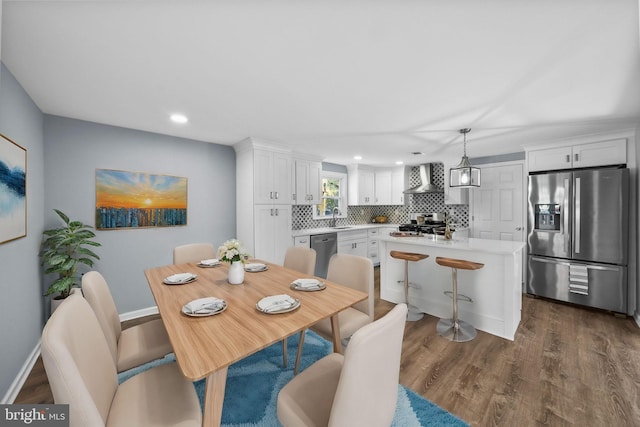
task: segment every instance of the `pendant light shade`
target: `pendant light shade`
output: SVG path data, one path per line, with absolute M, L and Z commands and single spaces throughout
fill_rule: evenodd
M 458 130 L 463 134 L 464 140 L 464 146 L 463 156 L 459 164 L 455 167 L 450 169 L 450 179 L 449 183 L 450 187 L 466 188 L 475 187 L 480 187 L 481 178 L 480 169 L 472 166 L 466 154 L 466 134 L 472 129 L 466 128 Z

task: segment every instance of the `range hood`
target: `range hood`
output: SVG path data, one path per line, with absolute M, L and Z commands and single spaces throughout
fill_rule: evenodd
M 433 164 L 429 163 L 419 165 L 420 173 L 420 184 L 416 186 L 407 189 L 402 193 L 409 194 L 432 193 L 438 192 L 442 192 L 445 190 L 442 188 L 437 186 L 432 183 L 432 165 Z

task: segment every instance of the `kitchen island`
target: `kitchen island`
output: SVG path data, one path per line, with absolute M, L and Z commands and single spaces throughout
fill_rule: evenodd
M 452 302 L 451 298 L 452 284 L 451 269 L 436 264 L 435 257 L 444 257 L 468 260 L 485 264 L 483 269 L 472 271 L 458 270 L 458 308 L 459 318 L 469 323 L 478 329 L 506 339 L 513 340 L 521 318 L 523 271 L 523 257 L 524 243 L 474 238 L 445 240 L 440 236 L 427 235 L 423 236 L 397 237 L 380 235 L 380 295 L 382 299 L 396 303 L 404 302 L 404 261 L 392 258 L 389 254 L 392 250 L 427 254 L 430 258 L 417 262 L 409 262 L 409 302 L 424 313 L 441 318 L 452 318 Z

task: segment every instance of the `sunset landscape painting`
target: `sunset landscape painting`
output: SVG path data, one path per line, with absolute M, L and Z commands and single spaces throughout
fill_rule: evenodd
M 183 226 L 187 224 L 187 178 L 138 172 L 133 172 L 114 170 L 96 169 L 96 229 L 112 229 L 158 227 Z

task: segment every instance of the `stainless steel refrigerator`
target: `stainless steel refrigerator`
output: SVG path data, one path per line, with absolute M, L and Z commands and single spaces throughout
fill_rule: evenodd
M 528 183 L 528 266 L 527 293 L 554 299 L 623 313 L 627 312 L 628 215 L 629 170 L 625 168 L 600 168 L 592 169 L 531 174 Z

